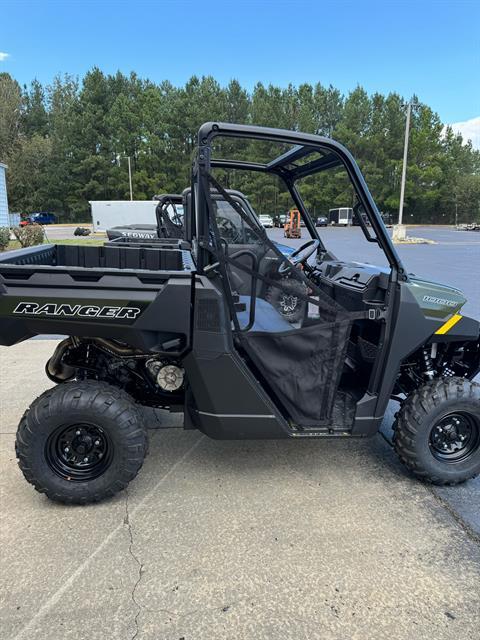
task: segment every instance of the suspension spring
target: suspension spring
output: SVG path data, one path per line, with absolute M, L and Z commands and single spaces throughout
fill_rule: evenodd
M 435 371 L 432 359 L 428 349 L 423 349 L 422 354 L 423 354 L 424 368 L 424 373 L 427 378 L 431 381 L 435 376 Z

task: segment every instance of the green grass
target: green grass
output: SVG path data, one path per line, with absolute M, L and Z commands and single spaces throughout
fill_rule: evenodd
M 88 237 L 80 237 L 73 239 L 55 239 L 49 242 L 50 244 L 81 245 L 85 245 L 98 246 L 103 245 L 107 238 L 105 237 L 100 238 L 96 237 L 92 238 Z

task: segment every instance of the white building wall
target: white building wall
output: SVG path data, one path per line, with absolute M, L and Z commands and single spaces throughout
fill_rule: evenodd
M 0 163 L 0 227 L 6 227 L 10 226 L 8 211 L 8 204 L 6 182 L 6 165 Z

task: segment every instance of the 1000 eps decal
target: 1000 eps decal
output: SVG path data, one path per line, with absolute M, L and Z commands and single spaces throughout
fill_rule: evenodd
M 13 311 L 13 314 L 26 315 L 43 315 L 61 317 L 72 317 L 76 316 L 92 318 L 94 317 L 110 319 L 114 318 L 119 319 L 134 319 L 141 313 L 141 309 L 134 307 L 104 306 L 103 307 L 92 305 L 78 305 L 48 303 L 41 305 L 37 303 L 29 302 L 20 302 Z

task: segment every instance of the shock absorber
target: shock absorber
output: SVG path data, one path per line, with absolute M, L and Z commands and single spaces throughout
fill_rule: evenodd
M 435 376 L 436 371 L 435 371 L 432 359 L 428 349 L 422 349 L 424 369 L 424 375 L 431 381 Z

